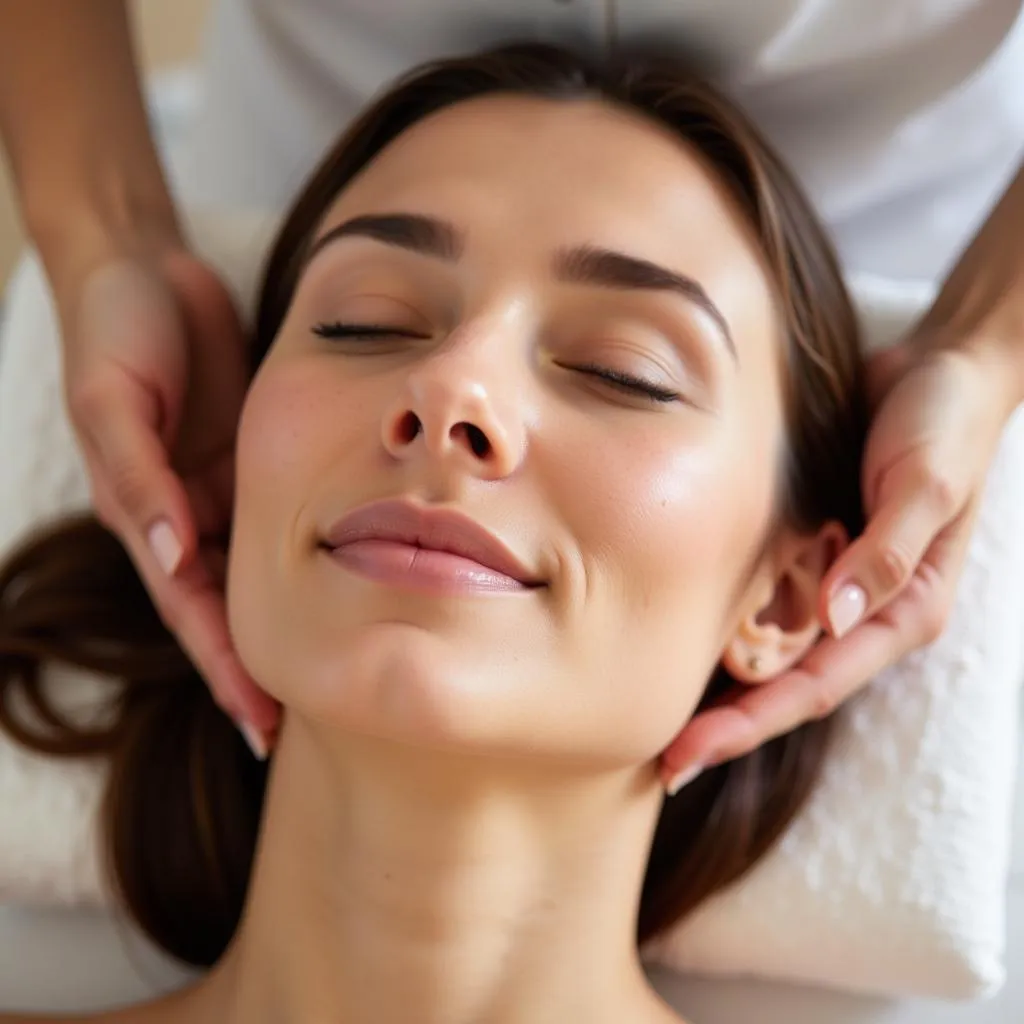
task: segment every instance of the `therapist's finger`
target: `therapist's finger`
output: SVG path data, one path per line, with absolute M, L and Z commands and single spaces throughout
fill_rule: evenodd
M 908 584 L 941 532 L 961 513 L 966 495 L 921 460 L 894 468 L 884 482 L 864 532 L 842 554 L 823 579 L 820 618 L 833 637 L 840 639 L 863 619 L 869 618 L 899 594 Z M 924 642 L 935 638 L 925 635 Z
M 895 600 L 840 640 L 825 636 L 795 668 L 756 686 L 736 686 L 713 706 L 697 713 L 663 754 L 660 772 L 667 789 L 678 788 L 680 781 L 688 781 L 703 769 L 739 757 L 809 721 L 826 718 L 881 672 L 908 652 L 935 638 L 935 622 L 946 622 L 954 590 L 969 543 L 974 517 L 973 508 L 951 529 L 942 533 L 910 582 Z
M 903 646 L 901 627 L 915 598 L 907 591 L 891 606 L 885 619 L 868 620 L 841 641 L 826 637 L 799 666 L 757 687 L 737 686 L 713 706 L 697 713 L 662 757 L 661 775 L 666 784 L 752 751 L 775 736 L 788 732 L 805 722 L 823 717 L 859 689 L 862 674 L 873 675 L 898 658 Z
M 280 706 L 256 684 L 242 666 L 230 637 L 218 555 L 212 567 L 207 565 L 205 552 L 201 552 L 172 577 L 164 572 L 152 550 L 136 532 L 130 531 L 121 537 L 162 620 L 205 679 L 217 704 L 233 719 L 258 757 L 265 758 L 280 717 Z M 104 485 L 101 481 L 96 497 L 100 499 Z
M 165 445 L 155 426 L 159 418 L 151 397 L 114 375 L 107 375 L 74 395 L 72 401 L 91 479 L 95 509 L 101 521 L 125 543 L 141 540 L 148 546 L 162 574 L 172 575 L 194 555 L 196 540 L 194 523 L 184 485 L 171 467 Z M 150 585 L 150 574 L 144 574 L 145 582 Z

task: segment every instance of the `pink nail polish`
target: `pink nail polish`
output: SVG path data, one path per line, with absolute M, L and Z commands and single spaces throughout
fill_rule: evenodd
M 148 543 L 158 563 L 167 575 L 173 575 L 181 561 L 183 549 L 167 519 L 160 519 L 151 526 L 148 535 Z
M 670 797 L 674 796 L 683 788 L 692 782 L 703 772 L 704 768 L 703 764 L 693 764 L 681 770 L 673 776 L 665 786 L 666 793 Z
M 255 728 L 244 719 L 236 723 L 236 724 L 255 758 L 260 761 L 265 761 L 268 756 L 268 748 L 266 743 L 263 738 Z
M 829 604 L 829 616 L 834 636 L 840 638 L 851 630 L 860 620 L 864 614 L 867 604 L 867 597 L 863 588 L 854 583 L 846 583 L 832 597 Z

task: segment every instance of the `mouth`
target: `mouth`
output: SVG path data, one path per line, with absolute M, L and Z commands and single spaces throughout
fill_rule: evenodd
M 431 509 L 402 499 L 368 503 L 345 516 L 327 531 L 319 547 L 349 570 L 379 582 L 450 593 L 477 592 L 503 593 L 533 590 L 545 586 L 545 581 L 512 552 L 497 536 L 463 513 L 448 509 Z

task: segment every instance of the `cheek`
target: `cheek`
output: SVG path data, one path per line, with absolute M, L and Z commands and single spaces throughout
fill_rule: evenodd
M 729 589 L 731 571 L 744 563 L 744 556 L 755 544 L 770 507 L 772 482 L 770 459 L 739 448 L 732 433 L 724 432 L 685 442 L 638 437 L 625 446 L 604 447 L 591 465 L 593 485 L 580 487 L 575 517 L 586 551 L 593 554 L 599 575 L 615 581 L 615 587 L 634 612 L 651 612 L 654 602 L 669 606 L 707 596 L 712 591 Z
M 763 430 L 756 441 L 734 427 L 722 427 L 700 436 L 658 438 L 655 432 L 600 447 L 600 456 L 578 462 L 577 486 L 564 492 L 567 501 L 573 501 L 573 526 L 587 578 L 577 647 L 585 661 L 583 670 L 590 678 L 602 677 L 620 705 L 619 723 L 630 722 L 629 737 L 619 734 L 637 757 L 651 756 L 665 746 L 691 714 L 726 644 L 734 596 L 767 524 L 773 495 L 772 430 Z
M 606 582 L 621 604 L 620 615 L 653 634 L 659 622 L 671 623 L 675 631 L 686 626 L 701 630 L 717 620 L 718 596 L 727 589 L 738 542 L 750 517 L 750 496 L 742 493 L 741 480 L 730 472 L 724 444 L 664 448 L 642 441 L 631 447 L 627 458 L 617 465 L 606 450 L 601 473 L 608 486 L 593 489 L 585 519 L 601 530 L 601 541 L 594 535 L 597 579 Z
M 236 451 L 236 490 L 234 534 L 246 539 L 262 526 L 281 525 L 282 504 L 287 497 L 293 502 L 302 495 L 303 482 L 312 478 L 318 458 L 317 444 L 311 442 L 317 435 L 316 424 L 325 418 L 324 401 L 309 373 L 297 372 L 291 368 L 279 371 L 270 366 L 257 376 L 248 394 L 241 416 Z
M 268 520 L 288 516 L 294 519 L 302 505 L 338 483 L 339 475 L 359 473 L 352 462 L 369 448 L 368 441 L 380 433 L 378 407 L 382 401 L 364 381 L 346 379 L 329 355 L 286 356 L 276 363 L 272 354 L 253 382 L 241 414 L 236 452 L 236 526 L 244 527 L 251 519 Z
M 323 502 L 317 500 L 347 468 L 339 461 L 342 453 L 353 450 L 352 434 L 365 434 L 350 406 L 347 415 L 345 388 L 315 359 L 292 359 L 279 366 L 268 360 L 252 384 L 240 418 L 236 454 L 236 491 L 227 584 L 229 627 L 245 668 L 269 689 L 279 674 L 270 641 L 298 611 L 297 596 L 288 590 L 300 560 L 310 558 L 314 534 L 313 509 L 323 515 Z

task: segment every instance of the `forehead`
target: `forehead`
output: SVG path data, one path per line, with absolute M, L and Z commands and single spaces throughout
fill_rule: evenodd
M 547 260 L 557 249 L 582 244 L 598 245 L 648 259 L 699 279 L 740 337 L 753 331 L 774 335 L 775 309 L 768 273 L 754 232 L 714 170 L 692 146 L 641 114 L 598 99 L 559 101 L 501 94 L 451 105 L 412 126 L 382 151 L 339 195 L 323 218 L 318 234 L 353 216 L 371 212 L 417 212 L 450 221 L 465 234 L 467 259 L 479 254 L 507 260 Z

